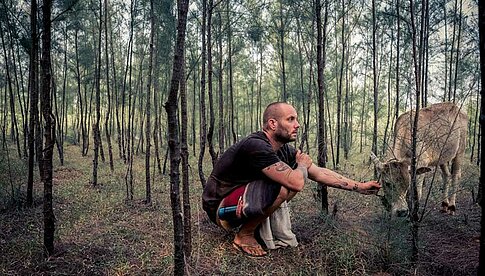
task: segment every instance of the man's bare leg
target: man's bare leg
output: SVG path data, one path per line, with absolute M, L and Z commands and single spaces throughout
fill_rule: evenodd
M 239 232 L 235 236 L 234 240 L 234 244 L 239 247 L 247 253 L 251 255 L 258 256 L 263 256 L 267 254 L 267 252 L 263 250 L 255 238 L 254 235 L 256 228 L 280 206 L 285 200 L 288 201 L 296 195 L 296 192 L 290 191 L 284 187 L 282 187 L 278 196 L 272 205 L 265 210 L 265 214 L 261 216 L 250 219 L 246 223 L 242 225 Z

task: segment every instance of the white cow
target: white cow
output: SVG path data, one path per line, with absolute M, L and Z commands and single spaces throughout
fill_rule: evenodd
M 454 214 L 456 209 L 455 203 L 457 187 L 461 174 L 461 164 L 464 155 L 468 120 L 467 115 L 461 111 L 459 107 L 452 103 L 438 103 L 419 110 L 417 137 L 417 161 L 417 175 L 430 171 L 432 167 L 439 167 L 441 170 L 443 185 L 442 211 Z M 401 115 L 396 121 L 394 129 L 395 143 L 388 153 L 390 159 L 386 162 L 381 162 L 372 152 L 371 156 L 380 175 L 380 180 L 384 194 L 382 200 L 385 207 L 392 215 L 403 216 L 407 215 L 408 209 L 406 195 L 411 183 L 411 176 L 410 169 L 412 153 L 412 129 L 415 111 L 410 111 Z M 417 181 L 418 198 L 421 198 L 422 191 L 422 181 Z M 451 174 L 449 167 L 451 161 Z

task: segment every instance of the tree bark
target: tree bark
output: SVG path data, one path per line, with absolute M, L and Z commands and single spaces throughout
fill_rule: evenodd
M 78 38 L 79 30 L 76 30 L 75 32 L 74 39 L 75 43 L 76 69 L 76 77 L 77 85 L 78 99 L 80 112 L 78 118 L 79 116 L 79 123 L 81 130 L 82 147 L 81 151 L 83 156 L 85 156 L 85 152 L 87 147 L 86 142 L 86 133 L 84 119 L 84 103 L 81 91 L 82 86 L 81 85 L 81 75 L 80 64 L 79 55 Z
M 199 135 L 200 149 L 198 161 L 198 166 L 199 178 L 202 186 L 205 187 L 206 179 L 203 171 L 203 167 L 207 135 L 206 131 L 207 127 L 206 118 L 205 97 L 206 77 L 206 66 L 207 52 L 206 37 L 207 15 L 207 4 L 206 0 L 203 0 L 202 3 L 202 29 L 201 33 L 202 39 L 201 67 L 200 96 L 200 133 Z
M 29 147 L 28 160 L 28 170 L 27 193 L 27 206 L 33 206 L 33 183 L 34 171 L 35 139 L 36 126 L 37 126 L 39 122 L 38 115 L 39 117 L 38 100 L 38 54 L 39 40 L 37 30 L 37 14 L 38 8 L 36 0 L 31 0 L 31 13 L 30 17 L 31 21 L 31 40 L 32 40 L 30 56 L 30 74 L 29 78 L 30 96 L 30 102 L 29 111 L 30 115 L 29 120 L 29 126 L 28 143 Z M 37 152 L 38 156 L 42 152 Z
M 183 57 L 188 6 L 188 0 L 178 0 L 178 14 L 177 37 L 173 62 L 172 77 L 170 87 L 170 92 L 165 107 L 167 113 L 170 156 L 170 194 L 174 231 L 174 275 L 184 275 L 185 269 L 183 223 L 181 214 L 179 180 L 179 167 L 181 154 L 180 149 L 179 133 L 178 132 L 179 126 L 177 118 L 177 106 L 178 91 L 181 80 L 184 76 L 182 76 Z
M 229 84 L 230 110 L 231 108 L 230 115 L 230 124 L 233 141 L 231 142 L 236 143 L 237 141 L 237 133 L 235 125 L 235 118 L 234 111 L 235 113 L 234 100 L 233 78 L 232 57 L 232 33 L 231 22 L 230 17 L 228 12 L 227 15 L 227 32 L 228 46 L 227 44 L 228 50 L 228 78 Z M 230 5 L 231 0 L 227 0 L 227 11 L 231 10 Z
M 97 59 L 96 67 L 95 92 L 95 103 L 96 115 L 95 122 L 93 125 L 94 152 L 93 161 L 93 171 L 91 184 L 95 187 L 98 183 L 97 177 L 98 171 L 99 154 L 100 146 L 100 128 L 99 126 L 101 114 L 100 107 L 100 88 L 101 66 L 101 44 L 103 25 L 102 18 L 103 20 L 102 9 L 103 9 L 102 0 L 99 0 L 99 29 L 98 36 Z
M 394 121 L 396 121 L 399 116 L 400 104 L 400 48 L 401 30 L 400 19 L 401 21 L 400 14 L 400 0 L 396 0 L 397 27 L 396 48 L 396 77 L 395 75 L 396 80 L 395 93 L 396 93 L 395 106 L 395 113 L 394 117 L 395 117 Z M 393 144 L 393 146 L 395 141 L 394 139 Z
M 315 8 L 317 32 L 317 71 L 318 93 L 318 166 L 325 168 L 326 166 L 327 146 L 325 132 L 326 134 L 325 125 L 325 106 L 324 73 L 326 53 L 325 47 L 326 43 L 326 30 L 328 19 L 328 0 L 324 0 L 325 8 L 325 13 L 324 17 L 323 30 L 322 29 L 322 22 L 321 17 L 322 5 L 321 0 L 316 0 Z M 317 190 L 317 200 L 320 201 L 322 210 L 324 213 L 328 214 L 328 194 L 327 187 L 321 183 L 319 184 Z
M 417 186 L 417 177 L 416 173 L 417 165 L 417 151 L 416 147 L 417 143 L 417 133 L 419 118 L 420 101 L 421 77 L 421 60 L 417 51 L 421 52 L 422 44 L 417 45 L 415 18 L 414 15 L 414 0 L 410 0 L 411 31 L 413 61 L 414 67 L 415 86 L 416 88 L 414 119 L 412 126 L 412 143 L 411 174 L 411 184 L 410 188 L 411 196 L 410 221 L 411 221 L 412 251 L 411 262 L 415 265 L 417 264 L 419 256 L 418 241 L 419 243 L 419 219 L 418 214 L 419 208 L 419 204 Z M 424 9 L 422 9 L 421 24 L 424 24 Z M 420 35 L 420 42 L 422 42 L 423 31 Z
M 218 18 L 219 22 L 218 29 L 219 37 L 218 41 L 219 53 L 219 69 L 218 80 L 219 110 L 218 117 L 219 127 L 218 137 L 219 141 L 219 155 L 223 153 L 225 149 L 225 138 L 224 140 L 225 135 L 224 114 L 224 106 L 223 83 L 223 58 L 222 25 L 223 24 L 222 19 L 221 10 L 218 10 Z
M 181 151 L 182 173 L 183 208 L 184 220 L 184 253 L 186 258 L 190 258 L 191 254 L 192 246 L 191 215 L 189 168 L 189 155 L 187 141 L 187 126 L 188 122 L 187 109 L 187 88 L 185 74 L 185 63 L 186 62 L 182 62 L 180 82 L 181 120 Z M 185 49 L 183 52 L 183 60 L 185 61 Z
M 377 72 L 377 47 L 376 42 L 377 30 L 376 13 L 375 0 L 372 0 L 372 44 L 373 78 L 373 102 L 374 114 L 373 133 L 372 152 L 377 153 L 377 146 L 378 124 L 378 86 L 377 77 L 378 79 Z M 374 169 L 374 175 L 376 176 L 377 172 Z
M 479 1 L 478 7 L 479 9 L 478 19 L 479 23 L 479 38 L 480 60 L 481 81 L 480 92 L 481 97 L 480 104 L 480 129 L 485 129 L 485 91 L 484 87 L 485 81 L 485 4 L 483 1 Z M 481 228 L 480 243 L 479 262 L 478 271 L 477 275 L 485 275 L 485 218 L 482 214 L 480 221 Z M 480 162 L 480 172 L 479 189 L 483 192 L 485 189 L 485 162 Z M 479 203 L 481 207 L 481 212 L 485 215 L 485 197 L 479 192 Z M 481 134 L 480 141 L 479 139 L 480 144 L 485 144 L 485 136 Z M 484 156 L 485 152 L 482 147 L 479 154 L 481 160 Z
M 109 125 L 111 112 L 111 97 L 109 68 L 110 68 L 108 36 L 108 1 L 106 0 L 104 1 L 105 11 L 104 15 L 105 23 L 104 27 L 105 39 L 105 50 L 106 72 L 106 79 L 107 101 L 107 106 L 105 122 L 105 133 L 107 142 L 109 158 L 109 164 L 111 172 L 115 171 L 114 170 L 113 158 L 111 136 L 111 130 Z M 115 72 L 117 67 L 114 67 L 114 56 L 112 56 L 113 64 L 112 68 L 113 72 L 113 84 L 116 88 L 116 76 Z
M 286 85 L 286 80 L 285 59 L 285 24 L 283 16 L 283 0 L 279 0 L 279 13 L 280 25 L 278 30 L 279 38 L 280 54 L 281 69 L 282 91 L 282 101 L 287 101 L 288 95 L 287 96 Z
M 213 91 L 212 78 L 213 74 L 212 57 L 212 16 L 214 5 L 213 0 L 209 0 L 207 18 L 207 62 L 208 72 L 207 76 L 208 80 L 208 86 L 209 108 L 209 127 L 207 135 L 208 146 L 212 161 L 213 167 L 217 161 L 218 155 L 215 151 L 213 141 L 215 122 Z
M 51 69 L 51 14 L 52 4 L 51 0 L 44 0 L 42 6 L 43 22 L 41 67 L 41 106 L 44 122 L 44 144 L 42 153 L 41 170 L 41 178 L 44 185 L 44 200 L 43 204 L 44 224 L 44 247 L 46 256 L 51 256 L 54 252 L 55 216 L 53 210 L 53 184 L 52 182 L 53 168 L 52 160 L 55 137 L 55 123 L 51 105 L 51 84 L 52 80 Z
M 146 98 L 146 122 L 145 137 L 146 141 L 145 150 L 145 175 L 146 193 L 145 204 L 151 204 L 151 188 L 150 169 L 151 147 L 151 89 L 153 69 L 154 47 L 155 20 L 154 11 L 154 5 L 153 0 L 150 0 L 150 34 L 149 57 L 148 76 Z

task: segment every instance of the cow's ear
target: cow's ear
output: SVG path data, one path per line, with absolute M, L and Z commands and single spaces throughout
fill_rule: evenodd
M 431 168 L 427 167 L 421 167 L 417 169 L 416 174 L 418 175 L 432 171 L 431 170 Z

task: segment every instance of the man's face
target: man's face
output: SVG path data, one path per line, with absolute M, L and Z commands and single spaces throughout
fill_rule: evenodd
M 290 105 L 283 105 L 281 108 L 281 116 L 275 120 L 277 120 L 277 125 L 275 133 L 275 139 L 283 143 L 287 143 L 296 140 L 298 131 L 300 125 L 297 119 L 297 114 L 295 109 Z

